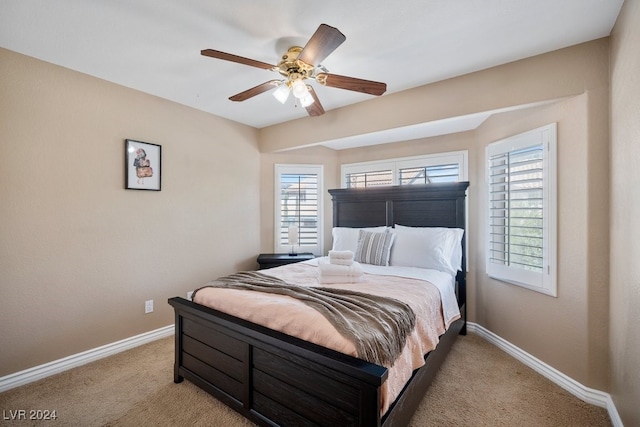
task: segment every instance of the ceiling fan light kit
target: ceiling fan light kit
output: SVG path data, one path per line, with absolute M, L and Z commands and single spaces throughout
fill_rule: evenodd
M 305 92 L 304 96 L 300 97 L 299 99 L 302 106 L 306 108 L 307 107 L 314 103 L 315 101 L 311 94 L 310 93 L 310 86 L 305 85 Z
M 290 89 L 286 83 L 281 83 L 278 87 L 273 93 L 273 95 L 280 103 L 284 104 L 288 98 L 290 93 Z
M 380 82 L 330 74 L 320 63 L 341 44 L 347 39 L 339 30 L 322 23 L 307 43 L 304 48 L 297 46 L 290 47 L 287 52 L 283 54 L 279 63 L 275 66 L 259 61 L 211 49 L 201 50 L 202 55 L 277 72 L 283 76 L 286 80 L 271 80 L 230 97 L 229 100 L 241 102 L 267 91 L 274 89 L 273 95 L 280 102 L 284 104 L 292 93 L 301 106 L 305 107 L 309 116 L 319 116 L 325 112 L 312 86 L 305 83 L 305 79 L 312 79 L 325 86 L 349 90 L 378 96 L 383 94 L 386 90 L 386 84 Z
M 306 84 L 303 82 L 301 78 L 296 78 L 291 84 L 291 89 L 293 93 L 294 96 L 299 99 L 303 97 L 308 93 Z

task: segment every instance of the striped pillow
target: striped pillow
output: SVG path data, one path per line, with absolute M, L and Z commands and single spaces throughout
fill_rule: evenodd
M 359 232 L 358 244 L 354 259 L 358 262 L 375 265 L 388 266 L 391 247 L 396 234 L 385 232 L 373 232 L 361 230 Z

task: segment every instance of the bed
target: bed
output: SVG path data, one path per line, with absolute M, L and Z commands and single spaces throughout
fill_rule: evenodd
M 182 382 L 185 378 L 259 425 L 328 425 L 389 426 L 407 425 L 458 334 L 466 332 L 466 269 L 464 242 L 462 238 L 460 268 L 455 277 L 455 294 L 460 315 L 439 338 L 438 346 L 426 355 L 422 367 L 415 370 L 398 395 L 383 408 L 383 386 L 390 376 L 388 368 L 275 330 L 179 297 L 168 300 L 175 310 L 175 349 L 174 382 Z M 333 203 L 333 226 L 342 228 L 389 227 L 398 224 L 408 227 L 428 227 L 465 228 L 465 196 L 468 182 L 361 189 L 343 189 L 329 190 Z

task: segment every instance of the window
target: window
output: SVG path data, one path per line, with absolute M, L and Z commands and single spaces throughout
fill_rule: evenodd
M 393 175 L 391 170 L 382 170 L 378 171 L 372 171 L 356 172 L 348 174 L 347 178 L 347 188 L 359 188 L 386 185 L 392 185 L 393 179 Z
M 399 183 L 400 185 L 423 184 L 439 182 L 453 182 L 458 181 L 459 171 L 459 165 L 454 163 L 455 164 L 446 164 L 434 166 L 423 166 L 400 169 Z
M 342 165 L 342 178 L 343 188 L 354 188 L 387 185 L 405 185 L 444 182 L 454 182 L 467 180 L 467 151 L 460 151 L 439 154 L 372 162 L 349 164 Z
M 490 144 L 486 148 L 488 194 L 487 273 L 491 277 L 557 297 L 556 274 L 556 144 L 556 124 L 552 124 Z
M 276 209 L 275 216 L 275 252 L 289 252 L 294 245 L 296 252 L 311 252 L 317 255 L 322 254 L 322 221 L 321 217 L 322 165 L 275 165 L 275 205 Z M 289 244 L 289 232 L 290 226 L 296 226 L 298 231 L 295 235 L 296 245 Z

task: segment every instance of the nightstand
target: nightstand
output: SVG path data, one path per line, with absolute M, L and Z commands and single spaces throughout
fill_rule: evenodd
M 293 263 L 314 259 L 315 255 L 311 253 L 298 253 L 294 255 L 290 255 L 286 253 L 279 253 L 277 254 L 260 254 L 257 259 L 261 269 L 266 269 Z

